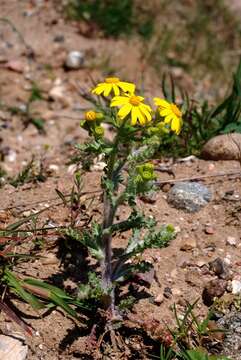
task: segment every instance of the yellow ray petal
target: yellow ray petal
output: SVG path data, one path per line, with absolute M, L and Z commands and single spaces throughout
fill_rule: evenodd
M 141 104 L 141 106 L 145 107 L 148 112 L 152 112 L 152 110 L 150 106 L 145 104 Z
M 139 118 L 139 123 L 143 126 L 144 126 L 146 122 L 145 118 L 139 108 L 140 107 L 136 107 L 137 115 L 138 120 Z
M 112 89 L 112 86 L 114 85 L 110 84 L 106 84 L 105 87 L 104 94 L 102 94 L 106 97 L 109 96 L 110 93 Z
M 170 106 L 170 105 L 166 100 L 159 98 L 155 98 L 153 99 L 156 106 L 158 106 L 162 108 L 169 108 Z
M 136 107 L 134 106 L 133 105 L 131 112 L 131 125 L 135 126 L 137 122 L 138 112 Z
M 106 84 L 104 83 L 100 83 L 102 84 L 98 84 L 97 87 L 92 90 L 92 93 L 99 95 L 104 91 Z
M 139 108 L 142 113 L 146 118 L 147 122 L 150 122 L 152 118 L 151 114 L 150 113 L 143 104 L 139 106 Z
M 119 82 L 118 85 L 124 92 L 128 92 L 133 93 L 135 92 L 135 85 L 131 83 L 125 82 Z
M 117 85 L 115 84 L 113 84 L 113 87 L 114 93 L 116 96 L 120 95 L 120 91 Z
M 175 131 L 178 135 L 180 132 L 181 128 L 181 124 L 179 120 L 179 118 L 175 117 L 173 117 L 173 119 L 171 123 L 171 127 L 172 131 Z
M 111 107 L 116 106 L 122 106 L 128 103 L 129 103 L 129 98 L 125 96 L 115 96 L 112 100 L 110 105 Z
M 172 113 L 171 109 L 167 108 L 165 109 L 160 109 L 159 112 L 162 117 L 164 117 L 172 114 Z
M 131 104 L 127 104 L 125 105 L 119 110 L 118 115 L 121 119 L 123 119 L 130 113 L 132 108 Z
M 173 114 L 170 114 L 166 116 L 164 120 L 165 123 L 170 123 L 173 119 Z

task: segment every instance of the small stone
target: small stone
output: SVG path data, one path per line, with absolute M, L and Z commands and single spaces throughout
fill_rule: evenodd
M 32 212 L 29 210 L 27 210 L 22 213 L 23 217 L 27 217 L 31 216 Z
M 192 238 L 182 239 L 182 242 L 180 246 L 180 250 L 185 251 L 190 251 L 197 247 L 197 243 L 195 238 L 191 237 Z
M 232 294 L 237 295 L 237 294 L 241 294 L 241 280 L 235 279 L 233 279 L 232 282 Z
M 210 271 L 211 271 L 220 278 L 222 279 L 229 280 L 232 278 L 232 275 L 224 261 L 220 258 L 219 257 L 209 263 L 209 267 Z
M 90 167 L 90 170 L 93 171 L 100 171 L 100 172 L 104 170 L 104 168 L 108 165 L 104 162 L 102 161 L 98 161 L 100 162 L 97 162 Z
M 71 100 L 66 95 L 66 90 L 64 86 L 56 82 L 56 85 L 50 89 L 49 94 L 49 99 L 51 100 L 60 102 L 64 107 L 67 107 L 71 105 Z
M 209 281 L 205 287 L 202 294 L 203 303 L 207 306 L 211 306 L 213 303 L 215 298 L 218 297 L 218 298 L 222 296 L 225 292 L 227 287 L 228 282 L 226 280 L 220 279 L 215 279 L 210 281 Z
M 42 264 L 45 265 L 53 265 L 59 263 L 59 259 L 57 258 L 55 254 L 50 253 L 46 255 L 42 260 Z
M 204 266 L 205 264 L 206 266 L 206 262 L 203 260 L 198 260 L 200 261 L 196 261 L 198 262 L 196 263 L 199 268 L 200 266 L 200 268 Z
M 215 232 L 214 227 L 210 225 L 206 225 L 205 230 L 204 230 L 206 234 L 211 235 L 213 235 Z
M 142 195 L 141 197 L 140 195 L 140 199 L 144 202 L 150 204 L 154 204 L 156 202 L 157 198 L 157 193 L 155 191 L 151 191 L 147 193 Z
M 201 184 L 197 182 L 180 182 L 175 184 L 172 188 L 168 193 L 168 197 L 167 199 L 169 203 L 178 209 L 182 209 L 188 212 L 196 212 L 206 205 L 211 199 L 211 193 L 208 188 Z
M 164 296 L 163 293 L 159 293 L 156 297 L 155 296 L 154 303 L 158 305 L 162 304 L 164 300 Z
M 65 39 L 64 35 L 60 34 L 56 34 L 58 35 L 54 36 L 53 41 L 58 43 L 62 43 L 66 40 Z
M 180 296 L 182 292 L 181 291 L 180 289 L 174 288 L 172 290 L 173 295 L 176 296 Z
M 84 63 L 85 56 L 83 52 L 81 51 L 72 51 L 68 53 L 65 63 L 65 67 L 70 70 L 73 70 L 80 69 Z
M 236 247 L 237 245 L 237 239 L 235 237 L 229 236 L 228 236 L 226 240 L 226 244 L 232 246 Z
M 23 73 L 24 71 L 24 65 L 22 61 L 15 59 L 17 60 L 11 60 L 7 62 L 7 63 L 3 66 L 10 70 L 18 73 Z
M 162 189 L 162 191 L 166 193 L 169 192 L 170 188 L 171 190 L 171 184 L 167 183 L 163 185 L 161 189 Z
M 165 286 L 163 294 L 165 296 L 163 297 L 170 298 L 172 297 L 172 289 L 170 287 L 166 287 Z
M 215 169 L 215 165 L 212 163 L 208 165 L 208 169 L 209 171 L 213 171 Z
M 48 170 L 51 174 L 58 173 L 59 169 L 59 166 L 55 164 L 51 164 L 48 166 Z
M 7 161 L 11 162 L 15 162 L 17 157 L 16 151 L 15 151 L 11 149 L 10 149 L 6 157 L 5 158 Z

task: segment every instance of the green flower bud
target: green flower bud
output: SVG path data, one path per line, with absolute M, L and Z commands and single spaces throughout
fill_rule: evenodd
M 95 126 L 94 129 L 94 134 L 98 137 L 102 137 L 104 134 L 104 128 L 101 126 Z

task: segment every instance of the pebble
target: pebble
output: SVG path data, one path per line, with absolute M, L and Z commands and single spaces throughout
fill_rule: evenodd
M 206 225 L 204 230 L 206 234 L 211 235 L 213 235 L 215 232 L 214 227 L 210 225 Z
M 140 199 L 144 202 L 150 204 L 155 204 L 155 203 L 157 199 L 157 192 L 153 191 L 151 191 L 147 193 L 140 196 Z
M 31 216 L 32 212 L 33 211 L 27 210 L 22 213 L 23 217 L 27 217 Z
M 51 174 L 54 173 L 58 173 L 59 169 L 59 166 L 55 164 L 50 164 L 48 167 L 48 169 Z
M 99 161 L 101 162 L 97 162 L 90 167 L 90 170 L 93 171 L 103 171 L 104 169 L 107 165 L 105 162 Z
M 74 70 L 79 69 L 83 66 L 85 57 L 84 53 L 81 51 L 73 51 L 69 52 L 66 58 L 65 63 L 65 67 L 70 70 Z
M 229 280 L 232 278 L 232 275 L 227 265 L 222 259 L 218 257 L 214 260 L 210 262 L 209 263 L 209 270 L 211 271 L 220 278 L 222 279 Z
M 7 161 L 12 163 L 16 161 L 17 156 L 16 151 L 15 151 L 11 149 L 10 149 L 6 157 L 5 158 Z
M 190 238 L 182 239 L 182 242 L 180 246 L 180 250 L 185 251 L 190 251 L 197 247 L 197 243 L 195 238 L 191 237 Z
M 226 280 L 220 279 L 214 279 L 210 281 L 209 281 L 205 287 L 202 294 L 203 303 L 207 306 L 211 306 L 213 303 L 215 298 L 218 297 L 218 298 L 222 296 L 225 292 L 226 291 L 228 282 Z
M 229 236 L 228 236 L 226 240 L 226 244 L 232 246 L 236 247 L 237 245 L 237 239 L 235 237 Z
M 159 293 L 156 297 L 155 296 L 154 303 L 158 305 L 162 304 L 164 300 L 164 296 L 163 293 Z
M 57 258 L 55 254 L 51 253 L 50 253 L 46 255 L 45 256 L 42 260 L 42 264 L 45 265 L 53 265 L 59 263 L 59 259 Z
M 196 182 L 180 182 L 176 183 L 168 193 L 168 197 L 167 200 L 170 204 L 178 209 L 182 209 L 188 212 L 196 212 L 206 205 L 211 199 L 211 193 L 208 188 L 200 183 Z
M 172 297 L 172 289 L 169 287 L 165 287 L 163 293 L 164 297 L 168 298 L 168 299 Z
M 233 279 L 232 282 L 232 293 L 235 295 L 241 294 L 241 280 L 235 279 Z

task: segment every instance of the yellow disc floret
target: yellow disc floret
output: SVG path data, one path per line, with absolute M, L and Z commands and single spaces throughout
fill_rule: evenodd
M 116 84 L 120 82 L 120 79 L 117 77 L 107 77 L 106 79 L 105 77 L 105 82 L 111 84 Z
M 138 96 L 132 95 L 129 100 L 129 103 L 134 106 L 139 106 L 141 102 Z

